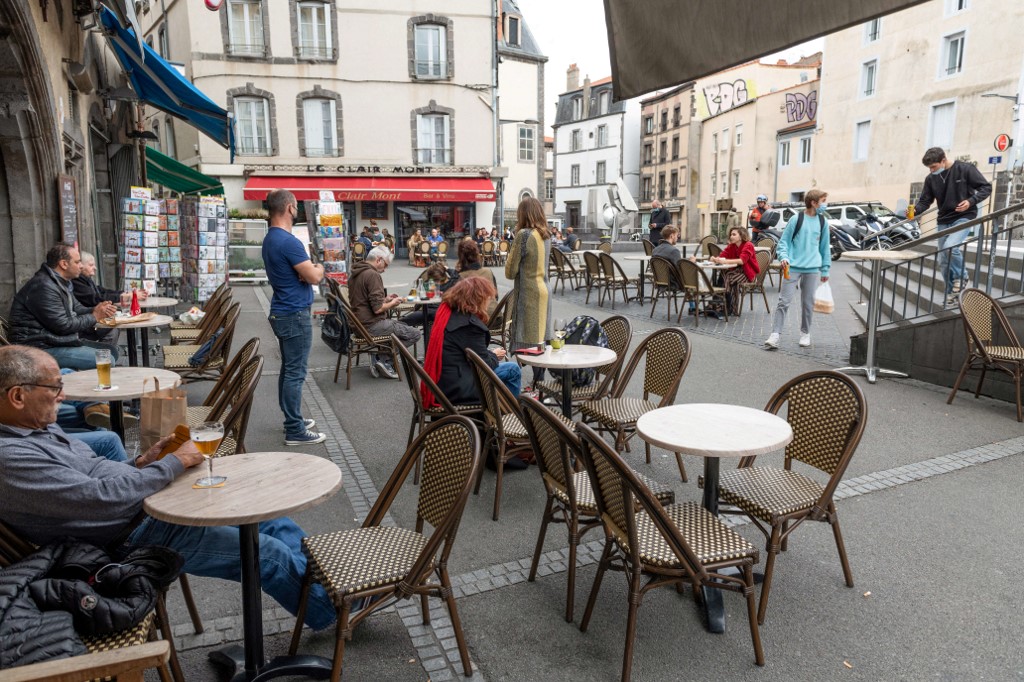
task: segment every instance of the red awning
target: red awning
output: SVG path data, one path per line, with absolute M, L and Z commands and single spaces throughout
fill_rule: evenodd
M 496 198 L 496 191 L 490 179 L 478 177 L 358 177 L 314 176 L 251 176 L 244 187 L 244 200 L 264 200 L 270 190 L 281 188 L 292 191 L 298 200 L 319 200 L 321 191 L 332 191 L 337 201 L 406 201 L 429 202 L 493 202 Z

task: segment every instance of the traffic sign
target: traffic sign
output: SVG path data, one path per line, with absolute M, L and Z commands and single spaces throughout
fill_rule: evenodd
M 1003 133 L 996 136 L 994 142 L 994 147 L 996 151 L 1003 152 L 1007 150 L 1013 143 L 1013 141 L 1008 134 Z
M 1001 155 L 999 156 L 992 156 L 988 157 L 988 163 L 992 165 L 996 165 L 1002 162 L 1002 157 Z

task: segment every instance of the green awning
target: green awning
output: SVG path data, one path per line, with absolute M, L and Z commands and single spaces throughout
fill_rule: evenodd
M 185 194 L 192 194 L 196 193 L 208 195 L 224 194 L 223 183 L 218 179 L 203 174 L 152 148 L 147 146 L 146 150 L 147 166 L 147 178 L 149 182 L 157 183 L 174 191 Z

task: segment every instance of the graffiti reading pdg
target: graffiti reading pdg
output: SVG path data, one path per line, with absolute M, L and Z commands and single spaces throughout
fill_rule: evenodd
M 790 123 L 795 123 L 805 119 L 809 121 L 815 120 L 817 109 L 817 96 L 818 92 L 816 90 L 807 94 L 799 93 L 787 93 L 785 106 L 786 110 L 787 120 Z

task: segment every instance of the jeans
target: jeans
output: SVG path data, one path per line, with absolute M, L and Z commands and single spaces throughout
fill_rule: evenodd
M 947 297 L 953 293 L 954 283 L 964 279 L 965 271 L 962 244 L 970 235 L 971 230 L 966 229 L 939 238 L 937 244 L 939 269 L 945 281 L 945 293 Z M 937 224 L 937 229 L 941 231 L 969 221 L 966 217 L 947 224 Z
M 388 336 L 392 334 L 396 335 L 403 344 L 407 347 L 413 346 L 423 336 L 421 331 L 398 320 L 385 318 L 368 326 L 367 330 L 374 336 Z M 391 356 L 388 354 L 376 354 L 373 360 L 390 364 Z
M 271 314 L 268 319 L 278 341 L 281 357 L 281 369 L 278 379 L 278 390 L 279 404 L 284 416 L 284 427 L 286 438 L 303 434 L 306 430 L 302 414 L 302 388 L 307 372 L 307 364 L 312 342 L 312 331 L 310 309 L 304 310 L 283 315 Z
M 156 545 L 171 548 L 184 557 L 184 572 L 194 575 L 241 581 L 241 570 L 239 529 L 233 526 L 198 527 L 169 524 L 152 518 L 147 518 L 129 536 L 127 545 Z M 301 540 L 306 534 L 289 518 L 281 518 L 259 523 L 259 561 L 262 589 L 293 615 L 297 613 L 302 583 L 306 567 L 306 558 L 301 549 Z M 336 618 L 335 608 L 321 585 L 314 584 L 310 592 L 305 621 L 311 628 L 319 630 L 332 625 Z
M 68 437 L 82 441 L 87 445 L 99 456 L 115 462 L 128 462 L 128 457 L 120 438 L 115 432 L 103 430 L 72 432 L 67 433 Z
M 499 363 L 494 370 L 496 375 L 509 390 L 513 396 L 518 396 L 521 392 L 521 368 L 516 362 L 510 361 Z
M 801 301 L 801 333 L 808 334 L 811 328 L 814 296 L 821 276 L 819 272 L 813 273 L 792 273 L 789 280 L 783 279 L 781 290 L 776 308 L 772 320 L 772 334 L 782 334 L 789 307 L 799 288 Z
M 75 370 L 87 370 L 96 368 L 95 349 L 105 349 L 111 351 L 112 362 L 115 366 L 119 357 L 119 352 L 116 346 L 104 343 L 82 340 L 80 346 L 53 347 L 42 349 L 55 359 L 60 367 Z

